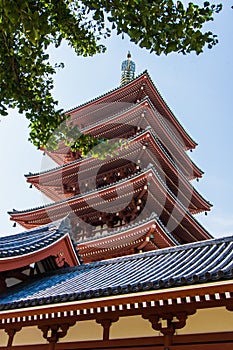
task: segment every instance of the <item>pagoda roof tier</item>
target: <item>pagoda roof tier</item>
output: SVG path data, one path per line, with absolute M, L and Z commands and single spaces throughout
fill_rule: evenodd
M 156 214 L 153 213 L 147 220 L 144 220 L 133 225 L 123 226 L 121 229 L 115 230 L 110 233 L 92 238 L 87 239 L 77 244 L 76 248 L 78 251 L 80 258 L 86 263 L 107 259 L 120 256 L 134 254 L 139 252 L 155 250 L 179 244 L 166 229 L 158 218 Z
M 58 257 L 62 257 L 64 266 L 64 262 L 70 266 L 74 266 L 80 264 L 76 253 L 73 247 L 69 234 L 67 226 L 65 224 L 65 220 L 58 220 L 47 225 L 14 235 L 4 237 L 0 237 L 0 273 L 16 269 L 41 261 L 50 256 Z
M 102 161 L 92 158 L 87 158 L 82 160 L 78 160 L 69 164 L 38 174 L 33 175 L 31 174 L 27 176 L 27 181 L 35 186 L 46 195 L 55 201 L 73 197 L 89 187 L 95 187 L 99 183 L 104 183 L 103 178 L 115 182 L 119 177 L 124 178 L 128 176 L 128 168 L 131 173 L 138 172 L 137 168 L 145 168 L 149 163 L 153 164 L 160 174 L 166 181 L 167 185 L 179 198 L 188 208 L 193 214 L 203 211 L 209 211 L 211 206 L 196 190 L 174 163 L 174 161 L 161 144 L 150 128 L 145 131 L 138 132 L 137 135 L 126 141 L 127 148 L 119 149 L 119 156 L 116 158 L 112 158 Z M 120 175 L 113 179 L 115 173 Z
M 133 105 L 127 106 L 128 108 L 120 112 L 103 119 L 101 123 L 95 123 L 81 130 L 85 134 L 91 134 L 95 137 L 106 139 L 126 139 L 134 135 L 140 131 L 145 130 L 149 127 L 153 130 L 156 136 L 173 159 L 175 163 L 179 166 L 183 173 L 190 179 L 201 177 L 203 173 L 190 159 L 184 150 L 184 146 L 181 139 L 171 129 L 164 120 L 164 119 L 154 107 L 149 98 L 148 97 Z M 61 146 L 57 151 L 48 154 L 58 163 L 62 164 L 70 162 L 70 152 L 69 147 Z
M 170 129 L 174 129 L 174 133 L 173 137 L 183 141 L 181 143 L 185 149 L 192 149 L 196 147 L 196 143 L 191 138 L 180 124 L 163 99 L 152 81 L 147 71 L 146 71 L 130 82 L 111 91 L 105 94 L 66 112 L 70 117 L 73 123 L 75 123 L 81 130 L 88 127 L 94 123 L 101 124 L 105 118 L 110 117 L 115 114 L 120 113 L 131 106 L 147 97 L 151 100 L 152 104 L 164 120 L 164 123 L 170 124 Z M 67 147 L 65 151 L 65 156 L 61 157 L 59 150 L 53 152 L 45 151 L 54 161 L 61 165 L 66 161 L 71 161 L 80 157 L 80 152 L 68 152 L 69 148 Z
M 164 118 L 174 127 L 182 139 L 186 149 L 195 148 L 196 144 L 187 133 L 178 121 L 162 97 L 158 90 L 153 83 L 147 71 L 146 71 L 128 83 L 117 88 L 109 92 L 67 112 L 80 128 L 81 129 L 90 125 L 94 122 L 101 123 L 103 118 L 105 118 L 121 111 L 125 109 L 127 105 L 134 104 L 139 101 L 148 96 L 155 108 L 161 115 Z
M 113 184 L 96 189 L 90 191 L 59 202 L 36 208 L 24 211 L 18 211 L 10 212 L 11 220 L 18 222 L 24 227 L 29 228 L 45 224 L 63 217 L 72 212 L 79 218 L 91 225 L 97 225 L 102 223 L 102 216 L 106 219 L 107 214 L 112 217 L 113 213 L 117 213 L 126 220 L 126 218 L 133 219 L 149 217 L 152 211 L 156 212 L 163 223 L 176 239 L 180 242 L 185 243 L 200 240 L 207 239 L 211 237 L 207 231 L 197 222 L 180 201 L 169 189 L 157 171 L 151 165 L 149 167 L 125 179 L 120 180 Z M 142 204 L 138 205 L 137 202 L 139 199 Z
M 139 305 L 148 303 L 155 308 L 166 308 L 171 304 L 177 308 L 181 304 L 201 304 L 205 301 L 206 307 L 210 307 L 214 301 L 218 300 L 220 306 L 228 299 L 228 305 L 232 305 L 233 252 L 233 237 L 226 237 L 200 242 L 167 248 L 145 253 L 123 257 L 67 268 L 32 279 L 11 289 L 10 293 L 1 293 L 1 300 L 0 304 L 1 318 L 14 318 L 22 315 L 41 314 L 41 318 L 48 313 L 64 311 L 70 315 L 70 310 L 77 310 L 77 315 L 86 315 L 89 319 L 94 311 L 106 306 L 107 310 L 127 310 L 128 305 L 133 308 Z
M 152 129 L 154 134 L 160 141 L 163 146 L 172 157 L 175 162 L 189 179 L 197 178 L 202 176 L 203 172 L 188 156 L 184 149 L 185 149 L 183 142 L 174 130 L 175 129 L 170 127 L 161 115 L 155 108 L 149 97 L 148 96 L 136 103 L 120 113 L 115 114 L 102 120 L 102 123 L 98 123 L 92 124 L 86 128 L 82 129 L 82 133 L 94 135 L 94 137 L 110 139 L 115 138 L 127 138 L 136 134 L 140 131 L 146 130 L 150 127 Z

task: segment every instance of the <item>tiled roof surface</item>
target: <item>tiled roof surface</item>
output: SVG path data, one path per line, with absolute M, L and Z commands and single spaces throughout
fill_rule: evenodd
M 14 235 L 4 237 L 0 237 L 0 259 L 5 258 L 12 257 L 16 257 L 21 255 L 25 255 L 42 249 L 49 246 L 53 243 L 60 239 L 68 231 L 65 230 L 63 225 L 64 219 L 63 219 L 41 227 Z
M 223 238 L 194 243 L 186 245 L 163 249 L 151 252 L 78 266 L 61 270 L 55 273 L 46 274 L 41 277 L 36 277 L 30 281 L 9 289 L 5 294 L 0 295 L 0 309 L 3 310 L 22 307 L 85 299 L 89 299 L 94 297 L 116 295 L 141 291 L 200 283 L 211 281 L 233 279 L 233 237 Z

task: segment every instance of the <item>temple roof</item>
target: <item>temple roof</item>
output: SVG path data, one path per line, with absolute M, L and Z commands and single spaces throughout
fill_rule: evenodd
M 4 237 L 0 237 L 0 272 L 16 269 L 42 260 L 49 256 L 59 254 L 62 250 L 63 256 L 67 262 L 71 266 L 79 264 L 79 260 L 72 243 L 69 235 L 70 227 L 67 222 L 67 219 L 62 219 L 37 228 L 13 235 Z
M 36 276 L 29 280 L 9 289 L 7 293 L 0 294 L 1 299 L 0 304 L 0 310 L 15 309 L 29 307 L 38 305 L 58 303 L 86 299 L 97 298 L 103 296 L 106 298 L 110 296 L 121 295 L 127 293 L 136 293 L 142 291 L 165 289 L 178 286 L 185 286 L 193 284 L 198 285 L 206 283 L 233 279 L 233 236 L 216 239 L 163 249 L 147 253 L 138 254 L 69 268 L 65 268 L 53 273 L 46 273 L 40 276 Z
M 0 259 L 10 257 L 16 257 L 20 255 L 26 255 L 32 252 L 35 252 L 51 245 L 58 240 L 64 236 L 67 232 L 60 224 L 65 220 L 59 220 L 50 224 L 17 234 L 4 237 L 0 237 Z
M 119 112 L 102 119 L 101 122 L 94 122 L 81 130 L 82 133 L 89 133 L 97 137 L 110 139 L 120 137 L 123 129 L 129 127 L 138 127 L 139 130 L 144 130 L 149 127 L 153 130 L 154 134 L 163 142 L 176 159 L 175 152 L 179 154 L 179 157 L 188 158 L 184 142 L 172 125 L 157 111 L 149 96 L 145 96 L 142 100 L 138 101 L 133 104 L 127 105 L 125 109 Z M 193 170 L 196 176 L 201 177 L 203 172 L 193 162 Z
M 85 134 L 90 133 L 92 136 L 104 139 L 123 138 L 128 137 L 128 134 L 132 134 L 132 130 L 137 127 L 142 130 L 149 126 L 153 129 L 157 137 L 162 141 L 177 160 L 179 162 L 183 157 L 184 159 L 188 158 L 186 153 L 187 147 L 183 139 L 172 124 L 166 120 L 155 107 L 149 96 L 144 97 L 144 98 L 133 103 L 126 103 L 118 110 L 110 112 L 113 103 L 108 104 L 106 103 L 101 109 L 102 115 L 101 120 L 95 121 L 94 116 L 88 125 L 81 128 L 81 132 Z M 52 152 L 47 152 L 50 157 L 57 163 L 62 164 L 73 161 L 75 157 L 80 158 L 81 153 L 70 152 L 70 148 L 62 143 L 61 142 L 58 149 Z M 194 164 L 192 169 L 194 177 L 201 177 L 202 171 Z M 113 105 L 118 104 L 116 101 Z
M 98 240 L 104 238 L 113 236 L 117 234 L 120 234 L 124 232 L 129 232 L 135 230 L 141 229 L 142 227 L 147 225 L 150 224 L 157 223 L 166 234 L 173 243 L 174 245 L 178 245 L 178 243 L 166 228 L 161 221 L 156 213 L 152 212 L 149 218 L 147 218 L 144 220 L 138 221 L 140 222 L 131 223 L 128 225 L 120 227 L 113 229 L 114 230 L 101 235 L 101 236 L 85 238 L 85 239 L 79 241 L 79 244 L 87 243 L 89 242 Z
M 186 140 L 188 148 L 195 148 L 196 144 L 187 133 L 177 119 L 161 95 L 157 88 L 154 84 L 147 70 L 141 74 L 129 83 L 123 86 L 121 86 L 101 96 L 100 98 L 105 97 L 114 92 L 122 90 L 128 90 L 130 85 L 135 85 L 141 81 L 144 83 L 140 88 L 141 90 L 145 89 L 145 93 L 143 97 L 148 96 L 152 101 L 155 106 L 162 115 L 173 123 L 177 130 L 181 131 L 181 133 Z M 97 101 L 100 97 L 99 97 L 91 101 Z M 73 109 L 68 112 L 72 112 L 76 109 Z M 137 102 L 137 99 L 132 102 Z

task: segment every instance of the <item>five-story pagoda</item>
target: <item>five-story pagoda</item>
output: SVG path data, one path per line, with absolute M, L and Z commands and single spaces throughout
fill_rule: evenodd
M 84 262 L 94 261 L 198 241 L 211 238 L 210 234 L 194 219 L 194 214 L 209 211 L 211 206 L 197 191 L 191 184 L 190 180 L 202 177 L 202 172 L 189 158 L 186 151 L 195 148 L 196 144 L 180 124 L 159 93 L 146 71 L 134 78 L 135 66 L 130 54 L 122 64 L 121 86 L 68 112 L 73 124 L 79 127 L 82 133 L 109 140 L 109 144 L 120 140 L 118 149 L 103 160 L 93 157 L 93 152 L 84 159 L 80 151 L 73 152 L 61 143 L 56 151 L 46 153 L 58 164 L 56 168 L 35 174 L 26 175 L 27 181 L 55 202 L 54 203 L 23 211 L 10 212 L 11 219 L 28 229 L 37 227 L 69 216 L 72 229 L 71 235 L 79 254 Z

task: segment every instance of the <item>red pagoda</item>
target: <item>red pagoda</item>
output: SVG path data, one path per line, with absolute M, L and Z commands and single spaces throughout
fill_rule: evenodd
M 210 235 L 196 220 L 193 215 L 197 213 L 209 211 L 211 206 L 191 185 L 190 180 L 202 177 L 202 172 L 189 158 L 186 151 L 195 148 L 196 144 L 182 127 L 157 90 L 146 71 L 134 79 L 135 65 L 129 54 L 127 60 L 122 63 L 121 86 L 105 94 L 68 112 L 73 123 L 79 127 L 82 133 L 114 142 L 120 139 L 119 147 L 114 154 L 103 160 L 96 159 L 91 156 L 84 158 L 80 152 L 73 152 L 61 143 L 57 151 L 46 153 L 59 165 L 54 169 L 36 174 L 26 175 L 27 181 L 55 202 L 54 203 L 30 210 L 10 212 L 11 219 L 29 230 L 63 218 L 69 215 L 72 228 L 72 238 L 83 261 L 90 262 L 125 255 L 209 239 Z
M 51 199 L 54 203 L 23 211 L 11 211 L 11 219 L 28 230 L 12 236 L 0 237 L 0 350 L 117 350 L 225 350 L 233 348 L 233 237 L 213 239 L 194 217 L 197 213 L 210 211 L 211 206 L 192 185 L 190 180 L 201 178 L 202 172 L 189 158 L 186 151 L 195 148 L 196 144 L 185 131 L 160 95 L 147 72 L 134 78 L 135 66 L 129 55 L 122 65 L 121 86 L 68 112 L 73 123 L 85 134 L 108 140 L 108 146 L 117 145 L 104 160 L 94 158 L 95 150 L 91 150 L 90 155 L 84 158 L 79 150 L 75 152 L 61 143 L 56 151 L 46 153 L 59 165 L 55 168 L 35 174 L 26 175 L 27 181 Z

